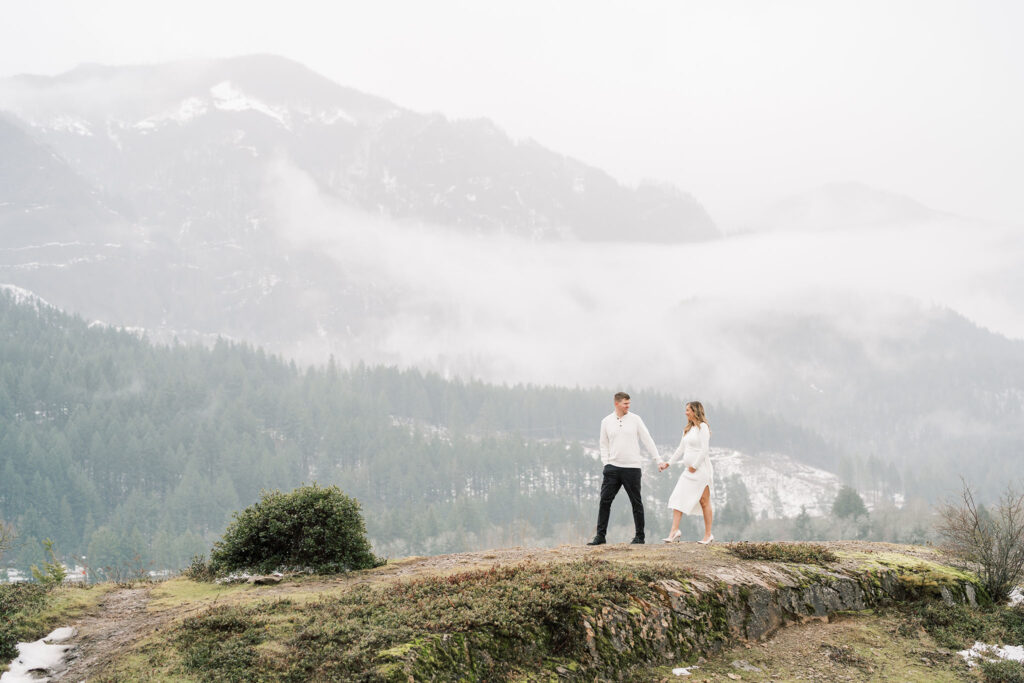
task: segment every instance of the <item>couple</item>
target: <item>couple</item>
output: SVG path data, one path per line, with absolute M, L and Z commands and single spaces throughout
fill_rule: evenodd
M 641 495 L 641 468 L 645 461 L 640 451 L 640 442 L 658 463 L 658 470 L 662 472 L 681 459 L 683 470 L 668 502 L 668 506 L 673 509 L 673 521 L 669 536 L 663 540 L 667 542 L 678 541 L 681 535 L 679 525 L 683 514 L 703 514 L 705 526 L 704 538 L 697 543 L 707 544 L 713 541 L 712 528 L 711 491 L 713 472 L 709 456 L 710 431 L 701 402 L 694 401 L 686 404 L 685 413 L 687 421 L 679 447 L 667 462 L 661 462 L 656 446 L 642 419 L 635 414 L 629 413 L 630 397 L 625 391 L 614 395 L 614 412 L 601 421 L 600 450 L 604 469 L 596 536 L 587 545 L 605 545 L 611 504 L 620 488 L 624 487 L 632 505 L 635 528 L 634 544 L 645 544 L 644 511 Z

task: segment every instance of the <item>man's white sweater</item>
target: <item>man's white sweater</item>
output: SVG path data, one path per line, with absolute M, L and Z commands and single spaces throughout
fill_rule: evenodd
M 650 454 L 655 463 L 659 462 L 658 450 L 646 426 L 640 417 L 632 413 L 626 413 L 620 417 L 614 412 L 601 420 L 600 449 L 602 462 L 606 465 L 612 465 L 625 468 L 641 468 L 648 460 L 641 454 L 640 441 Z

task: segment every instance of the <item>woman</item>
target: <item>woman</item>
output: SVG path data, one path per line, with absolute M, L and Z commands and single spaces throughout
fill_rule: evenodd
M 681 458 L 684 469 L 668 501 L 668 506 L 673 509 L 673 521 L 669 536 L 663 540 L 667 542 L 678 541 L 681 535 L 679 526 L 683 514 L 704 514 L 705 532 L 703 539 L 698 542 L 705 545 L 715 540 L 711 532 L 712 514 L 711 502 L 713 481 L 713 471 L 709 455 L 710 428 L 706 420 L 702 403 L 693 401 L 686 404 L 685 412 L 687 423 L 679 446 L 669 461 L 659 464 L 659 471 L 663 471 Z

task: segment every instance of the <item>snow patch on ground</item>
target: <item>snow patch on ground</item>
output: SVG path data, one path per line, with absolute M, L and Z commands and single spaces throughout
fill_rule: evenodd
M 50 680 L 50 676 L 66 669 L 65 654 L 74 646 L 62 644 L 74 637 L 77 631 L 71 627 L 57 628 L 47 636 L 34 642 L 17 644 L 18 656 L 10 664 L 9 670 L 0 676 L 0 683 L 38 683 Z
M 992 645 L 978 641 L 970 649 L 957 652 L 963 658 L 970 667 L 976 666 L 980 661 L 1005 659 L 1024 663 L 1024 645 Z M 1014 606 L 1021 605 L 1024 601 L 1024 586 L 1017 586 L 1011 591 L 1009 605 Z
M 999 659 L 1006 659 L 1024 663 L 1024 646 L 1004 646 L 990 645 L 977 641 L 971 649 L 967 650 L 963 650 L 956 653 L 962 656 L 969 666 L 975 666 L 979 661 Z

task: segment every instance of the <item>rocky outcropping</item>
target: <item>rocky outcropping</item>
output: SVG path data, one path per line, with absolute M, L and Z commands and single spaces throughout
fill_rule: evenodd
M 975 605 L 988 599 L 975 578 L 950 567 L 924 559 L 890 553 L 876 556 L 852 557 L 828 567 L 770 562 L 740 562 L 689 581 L 662 580 L 650 583 L 654 599 L 631 596 L 631 606 L 609 605 L 581 615 L 590 657 L 587 668 L 618 671 L 639 661 L 695 659 L 736 640 L 761 640 L 787 624 L 815 619 L 826 619 L 841 611 L 862 610 L 885 604 L 931 599 Z
M 785 625 L 813 620 L 827 620 L 832 615 L 890 604 L 930 600 L 976 605 L 990 601 L 977 578 L 945 564 L 936 552 L 928 548 L 870 543 L 827 543 L 836 560 L 819 565 L 793 562 L 742 560 L 724 546 L 705 549 L 695 544 L 675 548 L 657 547 L 632 553 L 614 546 L 589 555 L 593 558 L 640 568 L 652 565 L 671 568 L 687 578 L 662 578 L 642 584 L 616 601 L 579 606 L 562 618 L 571 622 L 550 630 L 580 633 L 585 644 L 581 658 L 579 651 L 567 658 L 552 647 L 545 675 L 569 680 L 625 679 L 633 669 L 663 664 L 693 663 L 736 642 L 763 640 Z M 456 633 L 427 636 L 380 653 L 382 665 L 375 673 L 383 680 L 440 679 L 452 671 L 478 672 L 492 659 L 501 659 L 501 642 L 479 634 Z

